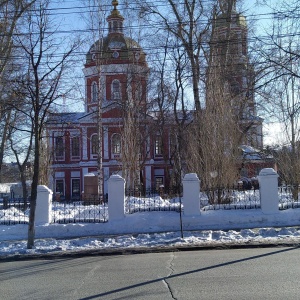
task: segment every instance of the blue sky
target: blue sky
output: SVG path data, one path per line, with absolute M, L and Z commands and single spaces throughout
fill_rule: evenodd
M 70 33 L 78 34 L 83 36 L 87 27 L 88 29 L 87 21 L 83 19 L 83 12 L 87 16 L 88 7 L 87 4 L 90 0 L 65 0 L 61 1 L 57 0 L 53 0 L 51 7 L 55 15 L 55 19 L 58 19 L 60 24 L 60 28 Z M 262 37 L 266 35 L 268 25 L 271 21 L 271 9 L 266 6 L 257 5 L 257 1 L 251 0 L 244 0 L 242 6 L 238 5 L 238 9 L 241 9 L 243 14 L 247 17 L 248 23 L 251 27 L 254 20 L 254 35 Z M 76 110 L 83 110 L 84 87 L 84 83 L 82 71 L 84 60 L 84 54 L 88 49 L 90 45 L 86 42 L 82 49 L 81 56 L 78 57 L 78 66 L 75 72 L 78 85 L 78 87 L 82 87 L 80 93 L 78 93 L 80 100 L 76 102 L 78 103 Z M 266 124 L 268 120 L 265 120 L 264 128 L 265 138 L 265 144 L 271 144 L 277 142 L 281 130 L 279 124 L 271 125 Z M 101 2 L 108 5 L 108 10 L 110 10 L 111 0 L 102 0 Z M 122 9 L 122 0 L 119 1 L 119 8 Z M 269 1 L 268 2 L 274 5 L 276 0 Z M 93 39 L 91 35 L 91 42 Z M 280 0 L 276 2 L 281 2 Z

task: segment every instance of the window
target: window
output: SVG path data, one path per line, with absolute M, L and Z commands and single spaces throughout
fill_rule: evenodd
M 80 197 L 80 179 L 72 179 L 72 183 L 71 181 L 72 187 L 72 196 L 73 200 L 75 198 L 79 199 Z
M 114 80 L 112 83 L 112 99 L 115 100 L 120 100 L 121 98 L 121 94 L 120 81 L 118 80 Z
M 92 94 L 91 98 L 92 102 L 97 102 L 98 98 L 98 87 L 96 82 L 94 82 L 92 83 L 91 92 L 91 96 Z
M 59 136 L 55 137 L 55 155 L 56 159 L 60 160 L 64 159 L 64 141 L 62 136 Z
M 163 177 L 155 177 L 155 187 L 158 192 L 160 188 L 163 187 L 164 181 L 163 182 Z
M 79 157 L 80 155 L 79 137 L 73 137 L 71 140 L 71 156 L 74 157 Z
M 141 102 L 142 100 L 142 88 L 141 84 L 139 84 L 136 89 L 135 92 L 135 100 Z
M 121 152 L 121 138 L 119 134 L 114 134 L 112 137 L 112 153 L 115 154 L 120 154 Z
M 113 31 L 116 32 L 117 32 L 118 26 L 118 22 L 117 21 L 113 21 Z
M 155 141 L 155 155 L 162 155 L 162 137 L 160 136 L 156 136 Z
M 55 189 L 56 193 L 58 193 L 61 195 L 59 196 L 64 196 L 65 192 L 64 194 L 64 180 L 62 179 L 58 179 L 56 180 Z
M 93 135 L 91 138 L 91 154 L 96 155 L 98 154 L 98 137 L 97 135 Z

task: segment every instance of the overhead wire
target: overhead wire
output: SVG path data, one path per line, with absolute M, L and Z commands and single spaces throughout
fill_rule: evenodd
M 90 33 L 97 32 L 98 29 L 88 28 L 84 29 L 71 29 L 45 32 L 45 34 L 53 34 L 62 35 L 73 34 Z M 55 8 L 51 8 L 45 9 L 52 13 L 62 9 L 68 11 L 67 14 L 78 14 L 78 12 L 74 12 L 69 10 L 78 9 L 86 9 L 86 6 L 74 6 L 76 7 Z M 164 51 L 166 47 L 162 46 L 161 48 L 156 45 L 151 46 L 149 45 L 143 45 L 143 52 L 149 53 L 155 50 L 159 56 L 160 51 Z M 263 41 L 265 42 L 271 37 L 266 35 L 247 37 L 247 43 L 253 43 L 257 41 Z M 296 37 L 300 36 L 300 32 L 294 32 L 292 33 L 278 34 L 273 37 L 274 38 L 282 39 L 287 38 Z M 130 25 L 125 27 L 129 31 L 133 31 L 138 29 L 145 30 L 150 28 L 150 24 L 146 24 L 142 25 Z M 267 20 L 271 19 L 276 15 L 273 13 L 263 13 L 256 15 L 247 15 L 260 20 L 263 16 Z M 75 63 L 79 61 L 77 57 L 86 55 L 87 51 L 81 50 L 83 51 L 77 51 L 71 54 L 72 57 L 71 62 Z M 152 24 L 158 31 L 165 28 L 163 22 L 157 22 Z M 57 52 L 51 56 L 54 58 L 60 58 L 63 54 L 63 52 L 55 51 Z M 169 49 L 184 47 L 181 44 L 174 44 L 169 47 Z M 24 59 L 24 56 L 14 55 L 11 57 L 16 60 L 20 60 Z M 279 12 L 277 13 L 284 16 L 288 15 L 289 11 Z M 25 33 L 17 33 L 15 36 L 19 37 L 28 35 Z M 151 57 L 151 63 L 159 62 L 159 60 Z M 108 13 L 111 9 L 111 5 L 106 5 Z M 175 22 L 170 24 L 172 26 L 178 26 L 179 23 Z M 167 5 L 162 5 L 160 1 L 152 1 L 160 4 L 160 6 L 165 6 Z M 292 18 L 296 18 L 300 16 L 297 14 L 290 17 Z M 70 3 L 78 3 L 73 1 L 64 1 Z M 89 11 L 87 10 L 79 12 L 82 13 L 86 13 Z M 199 58 L 204 60 L 204 54 Z M 129 9 L 124 6 L 121 10 Z M 5 35 L 0 33 L 0 37 L 3 37 Z M 234 41 L 231 41 L 231 44 L 234 44 Z M 53 13 L 53 15 L 57 15 L 57 13 Z M 196 43 L 192 46 L 195 47 Z M 61 3 L 58 0 L 57 3 Z M 96 9 L 96 6 L 92 7 Z M 32 34 L 38 34 L 33 32 Z

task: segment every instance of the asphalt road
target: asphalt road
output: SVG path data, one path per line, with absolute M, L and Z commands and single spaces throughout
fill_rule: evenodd
M 192 299 L 273 299 L 300 299 L 300 248 L 288 247 L 277 247 L 273 248 L 264 248 L 171 252 L 125 255 L 91 256 L 76 258 L 41 259 L 0 262 L 0 299 L 40 299 L 141 299 L 145 300 L 152 299 L 166 300 L 171 299 L 187 300 Z

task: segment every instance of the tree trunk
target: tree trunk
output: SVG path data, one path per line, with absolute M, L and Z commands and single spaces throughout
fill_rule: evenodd
M 37 112 L 35 115 L 35 122 L 34 131 L 35 133 L 34 138 L 35 142 L 34 147 L 34 156 L 33 175 L 31 188 L 30 209 L 29 221 L 28 230 L 28 236 L 27 247 L 28 249 L 32 249 L 34 245 L 35 233 L 35 215 L 37 196 L 37 189 L 39 177 L 39 167 L 40 145 L 39 124 L 39 117 L 38 119 L 39 114 Z

